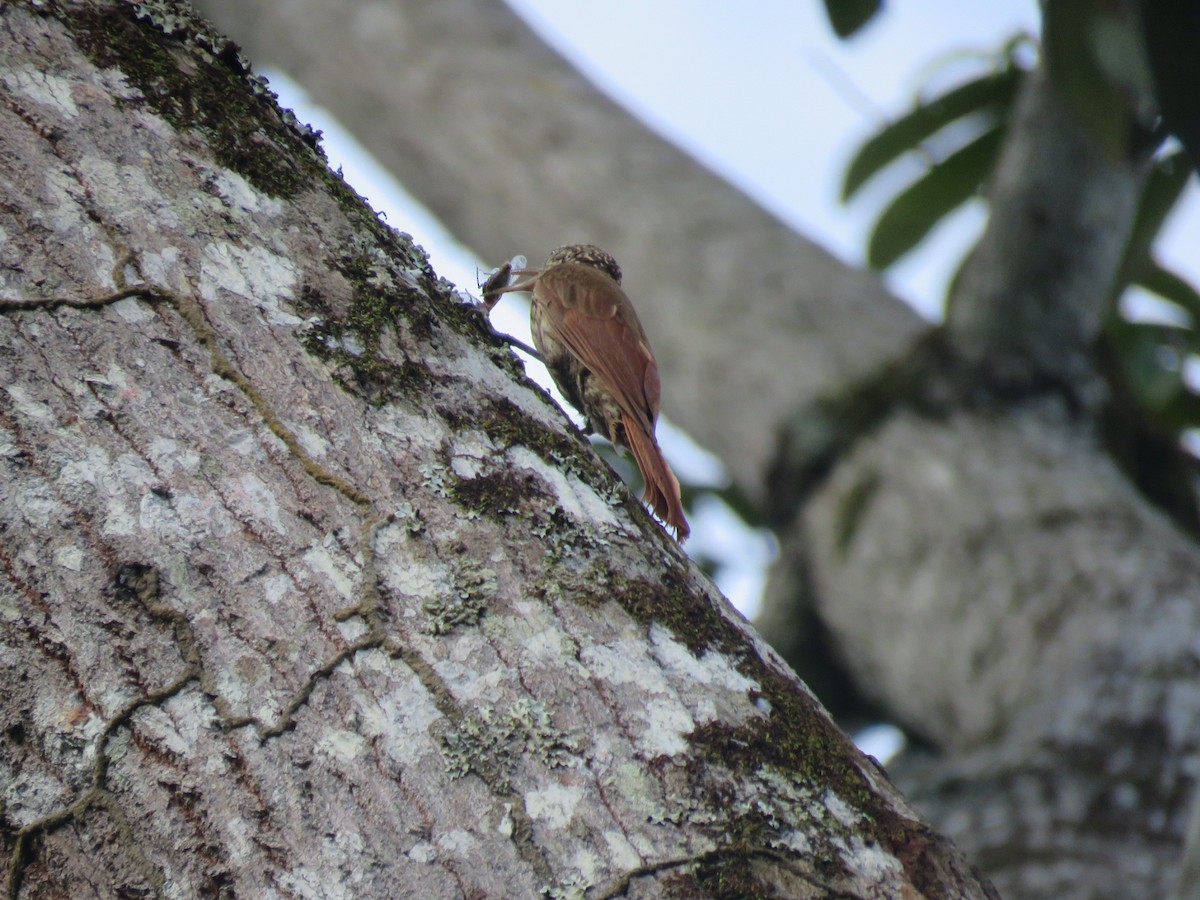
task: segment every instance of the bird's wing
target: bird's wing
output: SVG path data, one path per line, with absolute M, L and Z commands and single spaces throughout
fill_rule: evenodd
M 643 422 L 649 435 L 653 433 L 659 409 L 661 388 L 657 365 L 631 303 L 620 288 L 608 275 L 589 266 L 578 264 L 560 264 L 542 273 L 534 287 L 535 301 L 543 303 L 543 312 L 558 339 L 607 387 L 623 410 Z

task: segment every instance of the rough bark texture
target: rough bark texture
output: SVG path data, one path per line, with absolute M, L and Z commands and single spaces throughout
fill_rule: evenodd
M 0 825 L 11 896 L 581 896 L 994 897 L 949 844 L 921 824 L 871 762 L 858 755 L 810 696 L 601 464 L 564 418 L 410 244 L 378 223 L 244 77 L 236 54 L 220 39 L 160 5 L 93 2 L 0 5 L 0 386 Z
M 923 323 L 871 275 L 848 268 L 652 132 L 602 95 L 497 0 L 444 0 L 438 3 L 304 0 L 202 0 L 199 7 L 246 47 L 252 57 L 281 67 L 302 82 L 315 99 L 334 112 L 413 193 L 484 259 L 499 262 L 520 251 L 536 265 L 556 246 L 579 241 L 599 244 L 619 260 L 658 358 L 663 378 L 664 413 L 724 460 L 740 486 L 762 502 L 782 425 L 800 404 L 904 353 Z
M 751 496 L 767 497 L 775 520 L 786 524 L 784 561 L 774 587 L 794 643 L 810 657 L 834 646 L 861 690 L 945 753 L 933 766 L 902 768 L 906 785 L 996 875 L 1005 891 L 1019 897 L 1161 896 L 1171 881 L 1193 783 L 1197 728 L 1195 543 L 1146 502 L 1108 457 L 1095 419 L 1104 393 L 1090 366 L 1091 346 L 1136 193 L 1139 169 L 1099 159 L 1040 79 L 1032 79 L 993 188 L 993 225 L 963 277 L 946 333 L 900 364 L 917 324 L 877 287 L 831 262 L 617 111 L 495 3 L 379 4 L 254 3 L 207 0 L 211 9 L 255 52 L 288 70 L 347 123 L 469 244 L 494 259 L 575 239 L 597 240 L 613 251 L 647 295 L 637 298 L 663 366 L 667 412 L 723 457 Z M 823 622 L 793 614 L 797 594 L 821 611 Z

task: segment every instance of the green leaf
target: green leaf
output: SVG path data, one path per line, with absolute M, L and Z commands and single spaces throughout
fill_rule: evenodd
M 1107 332 L 1117 350 L 1129 384 L 1142 407 L 1159 419 L 1168 406 L 1178 402 L 1176 397 L 1187 389 L 1182 380 L 1182 362 L 1187 353 L 1188 331 L 1174 326 L 1153 323 L 1133 322 L 1119 318 L 1110 322 Z
M 1175 433 L 1200 426 L 1200 397 L 1191 391 L 1181 381 L 1180 388 L 1158 411 L 1158 417 L 1161 424 Z
M 936 165 L 897 196 L 879 218 L 870 237 L 867 253 L 868 264 L 875 269 L 885 269 L 918 244 L 941 219 L 974 196 L 993 169 L 1005 129 L 1004 125 L 995 125 Z
M 1177 304 L 1191 315 L 1195 323 L 1200 323 L 1200 294 L 1194 286 L 1175 273 L 1165 268 L 1152 257 L 1148 257 L 1132 283 L 1158 296 Z
M 1177 152 L 1156 161 L 1148 175 L 1139 200 L 1139 205 L 1114 286 L 1118 295 L 1129 282 L 1134 280 L 1150 260 L 1150 249 L 1168 215 L 1186 186 L 1190 171 L 1182 152 Z
M 910 112 L 884 127 L 862 145 L 847 168 L 842 190 L 842 201 L 848 200 L 862 185 L 886 166 L 904 154 L 920 149 L 921 142 L 955 121 L 974 114 L 989 113 L 998 120 L 1007 119 L 1023 74 L 1019 68 L 1014 66 L 966 83 L 918 105 Z
M 861 28 L 883 8 L 882 0 L 826 0 L 825 5 L 827 14 L 832 27 L 839 38 L 849 37 Z

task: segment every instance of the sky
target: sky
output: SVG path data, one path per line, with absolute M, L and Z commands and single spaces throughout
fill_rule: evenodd
M 862 202 L 847 207 L 838 200 L 844 168 L 854 149 L 872 130 L 907 107 L 928 78 L 936 60 L 960 57 L 946 76 L 979 69 L 979 54 L 990 54 L 1013 32 L 1035 30 L 1039 19 L 1035 0 L 926 0 L 893 4 L 854 39 L 840 42 L 829 27 L 821 0 L 764 0 L 736 5 L 720 0 L 614 0 L 597 4 L 564 3 L 551 0 L 509 0 L 509 6 L 604 90 L 669 139 L 742 188 L 768 209 L 849 262 L 861 262 L 868 226 L 883 194 L 869 189 Z M 978 208 L 946 224 L 936 250 L 901 266 L 888 280 L 894 290 L 931 318 L 938 313 L 945 271 L 977 235 L 983 214 Z
M 821 0 L 763 0 L 733 5 L 725 0 L 617 0 L 589 4 L 574 0 L 508 0 L 510 6 L 599 86 L 652 127 L 747 192 L 768 209 L 850 263 L 861 263 L 870 225 L 885 199 L 915 170 L 878 179 L 847 207 L 838 198 L 845 165 L 858 144 L 882 123 L 908 109 L 915 95 L 932 82 L 943 86 L 979 69 L 1007 38 L 1020 31 L 1035 33 L 1040 19 L 1036 0 L 925 0 L 890 4 L 864 31 L 847 41 L 837 40 L 828 25 Z M 280 72 L 268 74 L 284 105 L 321 130 L 332 165 L 395 226 L 410 233 L 427 249 L 438 272 L 477 297 L 478 270 L 501 261 L 479 261 L 463 248 L 336 124 L 329 113 L 313 106 Z M 687 549 L 718 561 L 717 584 L 747 616 L 754 613 L 774 544 L 768 535 L 747 529 L 714 499 L 693 510 L 693 537 Z M 926 244 L 885 276 L 892 290 L 932 320 L 939 317 L 947 279 L 984 224 L 982 204 L 975 204 L 945 221 Z M 1168 223 L 1164 259 L 1199 284 L 1200 193 L 1193 182 L 1186 211 Z M 683 478 L 693 483 L 717 483 L 722 477 L 720 464 L 664 422 L 659 425 L 661 444 Z M 520 300 L 504 300 L 494 315 L 498 328 L 528 341 L 527 311 Z
M 760 0 L 736 5 L 720 0 L 613 0 L 600 4 L 539 0 L 507 0 L 510 7 L 603 89 L 653 127 L 736 184 L 776 214 L 847 261 L 861 264 L 869 228 L 884 201 L 911 172 L 898 171 L 846 207 L 838 197 L 846 163 L 859 143 L 883 122 L 904 111 L 929 82 L 945 85 L 981 68 L 1008 37 L 1022 31 L 1036 36 L 1040 20 L 1037 0 L 922 0 L 890 3 L 865 29 L 846 42 L 835 38 L 826 20 L 823 0 Z M 939 317 L 947 279 L 984 224 L 981 203 L 944 222 L 929 245 L 885 275 L 891 289 L 932 320 Z M 1200 284 L 1200 189 L 1193 178 L 1186 212 L 1170 223 L 1161 246 L 1166 261 Z

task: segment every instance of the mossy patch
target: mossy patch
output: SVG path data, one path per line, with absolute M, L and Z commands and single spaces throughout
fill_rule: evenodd
M 498 446 L 506 447 L 518 444 L 530 447 L 544 460 L 549 462 L 557 458 L 569 458 L 581 454 L 582 450 L 577 443 L 570 438 L 553 430 L 523 410 L 507 397 L 491 397 L 478 411 L 475 425 L 486 433 Z
M 424 394 L 436 378 L 424 363 L 412 357 L 397 361 L 389 360 L 380 352 L 377 344 L 363 341 L 356 330 L 338 323 L 311 320 L 302 331 L 302 344 L 308 352 L 326 362 L 331 367 L 333 379 L 344 389 L 375 406 L 401 398 L 411 398 L 415 394 Z
M 255 79 L 237 45 L 223 38 L 187 10 L 170 3 L 143 3 L 59 11 L 59 17 L 75 34 L 78 42 L 98 67 L 119 69 L 158 114 L 181 131 L 194 129 L 204 133 L 219 163 L 242 175 L 259 190 L 274 197 L 289 197 L 318 179 L 325 166 L 314 132 L 301 130 L 293 119 L 286 121 L 262 79 Z M 178 53 L 181 42 L 188 46 L 188 53 Z
M 299 293 L 295 308 L 308 318 L 298 331 L 303 346 L 310 353 L 330 365 L 335 381 L 349 392 L 376 406 L 402 397 L 412 400 L 414 395 L 425 394 L 436 379 L 419 354 L 406 353 L 395 336 L 405 333 L 412 309 L 422 305 L 425 299 L 412 287 L 396 293 L 387 287 L 393 280 L 380 254 L 371 254 L 376 264 L 367 263 L 365 251 L 334 261 L 333 266 L 348 278 L 352 291 L 349 306 L 339 311 L 317 290 L 306 284 Z
M 627 581 L 613 598 L 634 618 L 647 626 L 657 621 L 698 657 L 712 648 L 722 653 L 737 654 L 745 648 L 745 638 L 734 625 L 710 607 L 698 604 L 694 596 L 682 587 L 671 574 L 665 572 L 658 583 L 641 580 Z
M 696 896 L 710 897 L 715 900 L 767 900 L 779 895 L 753 872 L 750 859 L 731 856 L 720 856 L 715 858 L 702 861 L 696 868 L 693 878 L 698 889 Z
M 532 502 L 542 506 L 550 497 L 537 476 L 530 472 L 522 473 L 518 470 L 515 474 L 507 471 L 492 472 L 472 479 L 460 479 L 450 486 L 450 498 L 472 513 L 494 519 L 519 514 L 524 506 L 528 506 Z

